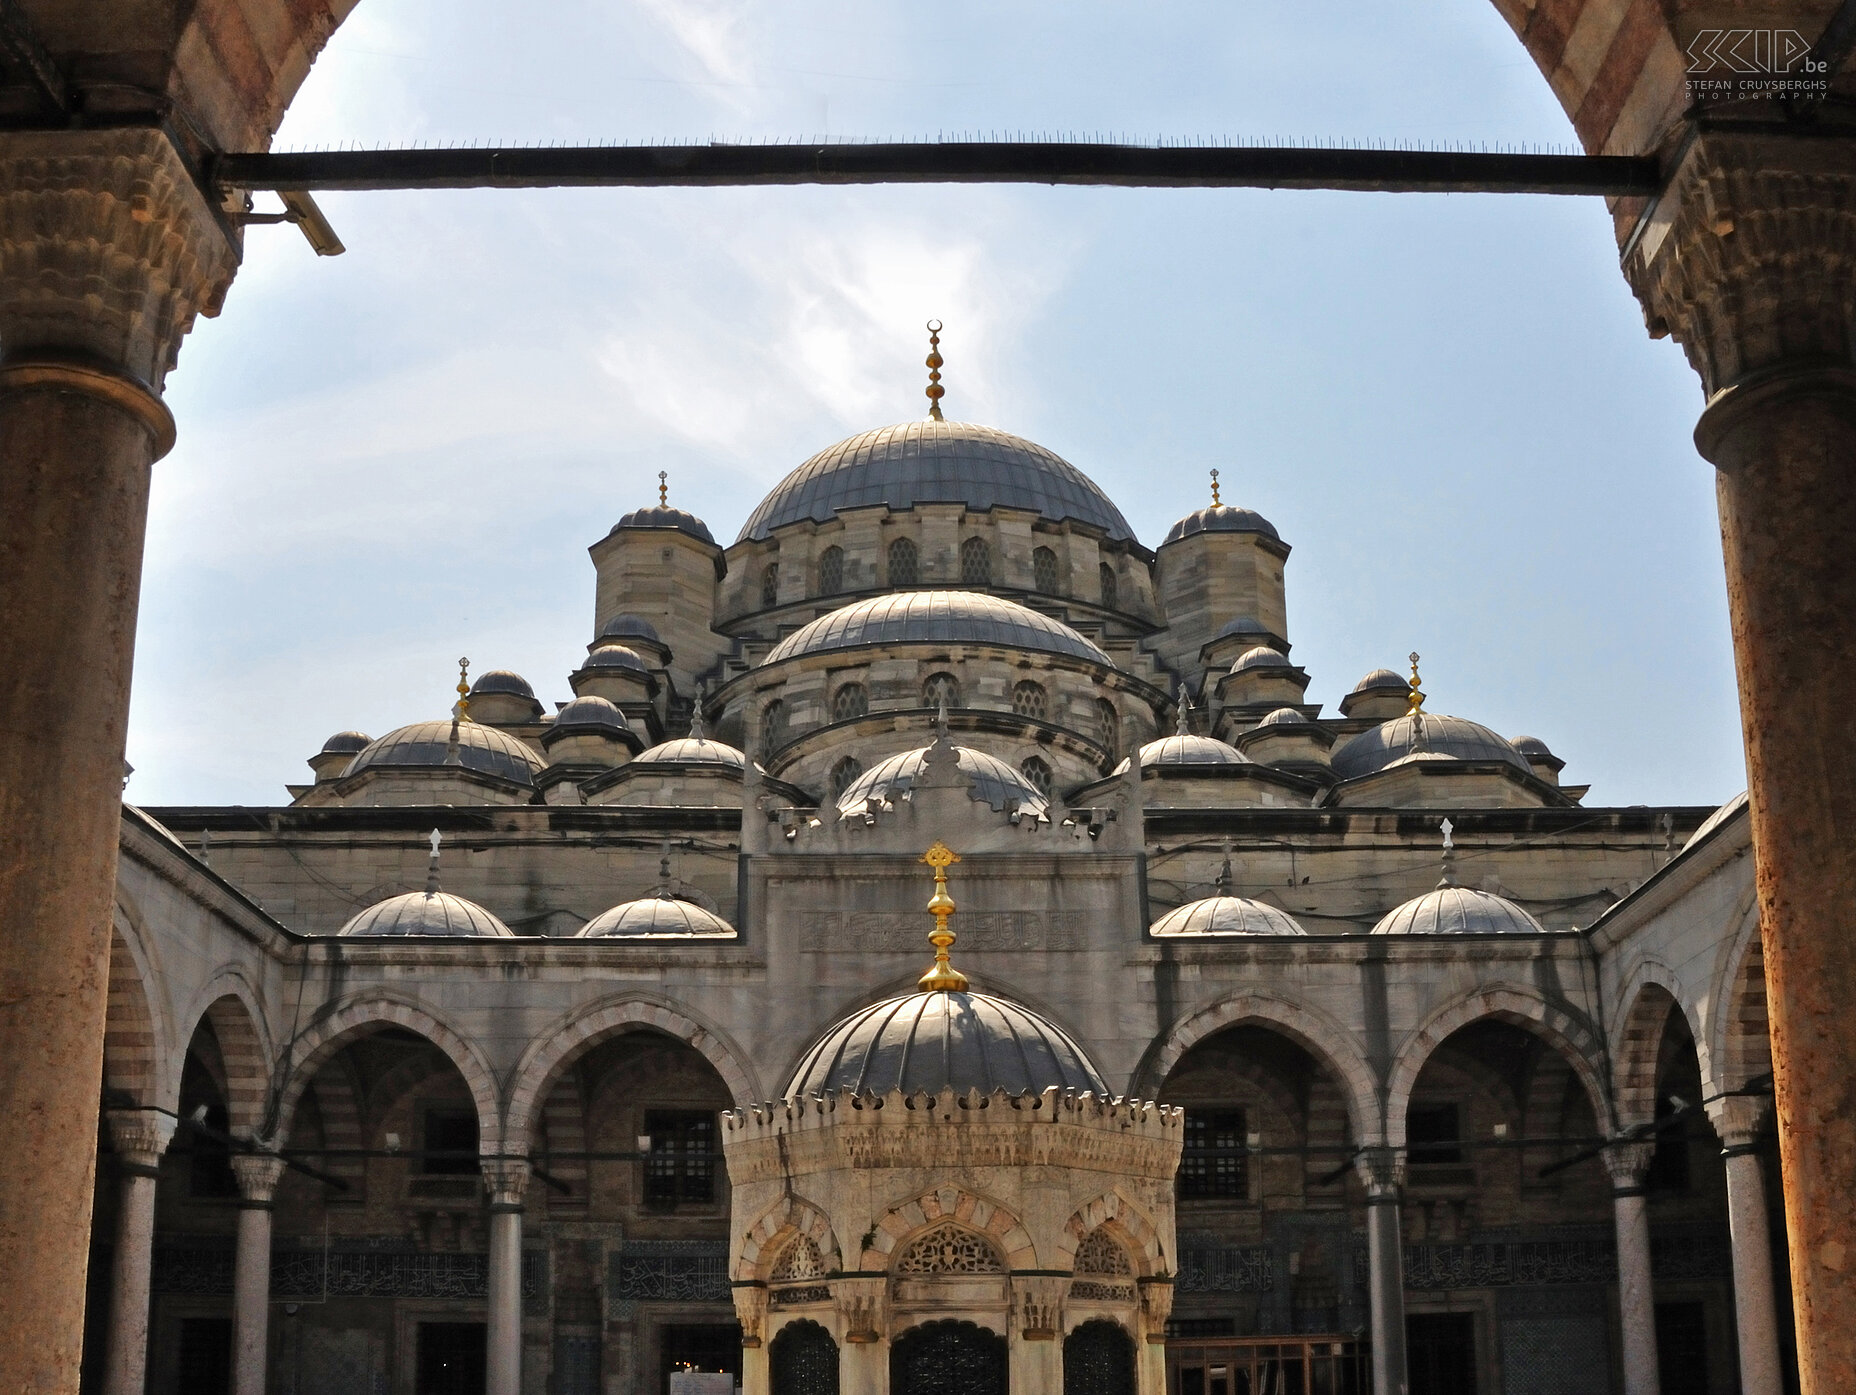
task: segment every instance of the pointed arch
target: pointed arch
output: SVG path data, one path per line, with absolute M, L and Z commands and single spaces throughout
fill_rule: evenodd
M 929 1229 L 950 1222 L 986 1237 L 1004 1258 L 1006 1269 L 1041 1268 L 1029 1233 L 1016 1216 L 1000 1204 L 952 1185 L 930 1191 L 890 1208 L 876 1226 L 861 1253 L 859 1267 L 867 1271 L 889 1270 L 892 1258 L 906 1250 L 907 1244 Z
M 829 1271 L 843 1268 L 842 1253 L 829 1219 L 821 1208 L 793 1193 L 788 1193 L 763 1212 L 745 1232 L 736 1261 L 734 1277 L 737 1281 L 766 1280 L 773 1264 L 795 1236 L 805 1236 L 817 1246 Z
M 164 1035 L 153 993 L 157 982 L 143 940 L 119 905 L 111 933 L 103 1050 L 103 1080 L 106 1106 L 111 1103 L 172 1108 L 178 1103 L 179 1071 L 171 1062 L 172 1050 Z
M 1707 1048 L 1702 1060 L 1704 1083 L 1709 1094 L 1741 1088 L 1772 1071 L 1772 1063 L 1761 920 L 1753 889 L 1749 886 L 1738 916 L 1738 924 L 1722 956 L 1709 1001 L 1711 1010 L 1705 1033 L 1697 1031 L 1698 1051 L 1705 1040 Z
M 209 1024 L 218 1044 L 225 1075 L 224 1088 L 230 1129 L 244 1137 L 261 1130 L 273 1085 L 271 1039 L 257 996 L 241 970 L 230 966 L 218 970 L 196 994 L 180 1020 L 184 1031 L 179 1041 L 182 1053 L 190 1047 L 202 1021 Z
M 1172 1265 L 1166 1253 L 1159 1229 L 1145 1210 L 1117 1189 L 1111 1189 L 1077 1209 L 1065 1223 L 1058 1242 L 1059 1252 L 1054 1258 L 1053 1268 L 1073 1266 L 1076 1249 L 1089 1234 L 1104 1229 L 1122 1243 L 1136 1266 L 1136 1274 L 1144 1276 L 1171 1272 Z
M 1618 1017 L 1611 1046 L 1612 1078 L 1619 1123 L 1626 1126 L 1654 1119 L 1659 1053 L 1670 1013 L 1685 1013 L 1681 1000 L 1682 987 L 1675 973 L 1659 962 L 1647 960 L 1637 965 L 1621 998 L 1623 1008 Z M 1697 1053 L 1703 1049 L 1697 1036 Z

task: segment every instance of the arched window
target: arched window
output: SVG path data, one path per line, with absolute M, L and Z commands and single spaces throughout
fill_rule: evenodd
M 960 552 L 962 585 L 988 587 L 992 580 L 990 548 L 985 539 L 975 536 L 967 538 L 962 544 Z
M 1118 581 L 1116 571 L 1105 562 L 1099 566 L 1100 603 L 1106 608 L 1116 608 L 1118 601 Z
M 760 595 L 762 607 L 771 607 L 778 602 L 779 566 L 778 561 L 768 563 L 760 574 Z
M 787 1322 L 773 1338 L 769 1350 L 769 1383 L 773 1395 L 838 1395 L 840 1359 L 837 1344 L 823 1326 L 810 1320 Z
M 1033 756 L 1021 762 L 1019 769 L 1029 783 L 1043 795 L 1049 797 L 1052 781 L 1052 769 L 1041 757 Z
M 784 701 L 777 699 L 767 705 L 762 714 L 763 750 L 769 752 L 785 744 L 787 736 L 787 713 Z
M 869 710 L 867 689 L 860 683 L 848 683 L 839 687 L 834 694 L 832 704 L 833 721 L 842 721 L 864 716 Z
M 924 683 L 923 692 L 924 705 L 931 708 L 938 708 L 944 704 L 949 709 L 958 708 L 961 704 L 960 683 L 953 674 L 944 672 L 931 675 Z
M 831 795 L 834 799 L 842 795 L 857 779 L 863 772 L 863 763 L 854 757 L 847 756 L 841 759 L 832 766 L 830 774 Z
M 1047 697 L 1045 688 L 1041 684 L 1027 680 L 1016 683 L 1012 695 L 1012 708 L 1015 713 L 1040 720 L 1045 719 L 1047 708 Z
M 1078 1326 L 1063 1339 L 1064 1395 L 1134 1395 L 1136 1358 L 1133 1340 L 1120 1324 L 1106 1319 L 1093 1319 Z
M 1058 590 L 1058 562 L 1056 553 L 1048 547 L 1039 547 L 1034 550 L 1033 557 L 1034 584 L 1037 591 L 1044 594 L 1055 595 Z
M 907 538 L 898 538 L 890 542 L 887 553 L 888 585 L 892 587 L 913 586 L 919 584 L 919 569 L 918 552 L 915 544 Z
M 821 555 L 818 564 L 818 594 L 827 596 L 836 594 L 844 589 L 844 554 L 842 548 L 835 546 L 828 547 Z
M 1098 740 L 1105 748 L 1110 761 L 1118 758 L 1120 751 L 1120 724 L 1118 712 L 1114 705 L 1106 700 L 1097 700 L 1096 707 Z

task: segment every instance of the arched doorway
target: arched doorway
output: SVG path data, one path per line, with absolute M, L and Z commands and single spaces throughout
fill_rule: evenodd
M 809 1319 L 786 1324 L 774 1338 L 770 1348 L 770 1380 L 772 1395 L 837 1395 L 839 1388 L 839 1356 L 837 1344 L 823 1326 Z
M 1063 1395 L 1135 1395 L 1136 1385 L 1134 1344 L 1126 1330 L 1116 1322 L 1099 1319 L 1083 1323 L 1065 1338 L 1063 1356 Z
M 892 1345 L 890 1361 L 890 1395 L 1008 1395 L 1008 1359 L 1006 1338 L 969 1322 L 944 1320 L 925 1323 L 907 1332 Z

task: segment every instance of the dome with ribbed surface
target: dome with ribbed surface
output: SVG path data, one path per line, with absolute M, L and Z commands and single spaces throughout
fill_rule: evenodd
M 1396 671 L 1385 668 L 1378 668 L 1364 675 L 1351 689 L 1352 693 L 1391 691 L 1408 693 L 1410 686 L 1408 680 Z
M 652 939 L 735 938 L 737 933 L 727 922 L 698 905 L 666 896 L 654 896 L 619 904 L 596 916 L 577 933 L 579 938 L 648 938 Z
M 1150 933 L 1157 937 L 1177 937 L 1203 935 L 1302 936 L 1307 932 L 1286 912 L 1262 902 L 1242 897 L 1216 896 L 1181 905 L 1154 922 Z
M 470 685 L 470 696 L 494 694 L 508 695 L 532 700 L 535 695 L 531 686 L 522 676 L 512 671 L 499 669 L 484 672 Z
M 671 740 L 649 748 L 632 759 L 632 766 L 657 764 L 710 766 L 745 771 L 746 757 L 742 751 L 726 744 L 705 738 L 685 737 Z
M 416 768 L 438 770 L 446 768 L 453 723 L 447 719 L 412 724 L 395 730 L 370 743 L 348 764 L 344 777 L 379 768 Z M 469 721 L 457 722 L 459 764 L 465 769 L 528 786 L 545 764 L 540 755 L 522 741 L 486 725 Z
M 1258 727 L 1301 726 L 1312 725 L 1309 718 L 1295 708 L 1283 707 L 1271 711 L 1258 722 Z
M 959 769 L 967 777 L 970 796 L 1002 813 L 1014 802 L 1023 812 L 1040 818 L 1048 815 L 1049 801 L 1025 776 L 1003 761 L 987 753 L 955 745 Z M 837 807 L 841 816 L 847 817 L 863 813 L 870 798 L 883 803 L 894 803 L 910 793 L 920 778 L 930 747 L 924 747 L 889 757 L 861 775 L 838 796 Z
M 566 734 L 572 731 L 622 733 L 630 731 L 629 723 L 620 709 L 609 700 L 596 696 L 583 696 L 565 704 L 557 713 L 549 732 L 544 734 L 544 741 L 549 734 Z
M 1688 838 L 1683 845 L 1684 851 L 1748 808 L 1749 796 L 1748 791 L 1743 791 L 1716 809 Z
M 1250 764 L 1248 758 L 1227 743 L 1208 736 L 1174 734 L 1145 744 L 1139 749 L 1142 768 L 1186 766 L 1222 766 Z
M 983 993 L 939 991 L 912 993 L 872 1005 L 841 1021 L 805 1055 L 786 1092 L 787 1099 L 847 1090 L 875 1094 L 978 1090 L 984 1095 L 1000 1089 L 1013 1096 L 1034 1095 L 1051 1088 L 1108 1095 L 1108 1086 L 1080 1046 L 1058 1027 L 1023 1006 Z
M 1196 510 L 1177 521 L 1166 534 L 1161 545 L 1166 545 L 1195 534 L 1210 532 L 1258 533 L 1280 542 L 1280 536 L 1274 525 L 1254 510 L 1238 507 L 1217 505 Z
M 682 509 L 664 505 L 637 509 L 623 515 L 612 531 L 627 529 L 671 529 L 682 532 L 712 545 L 715 541 L 710 531 L 701 519 Z
M 1259 645 L 1247 650 L 1234 661 L 1229 672 L 1233 674 L 1258 669 L 1289 669 L 1293 666 L 1287 656 L 1272 647 Z
M 1362 732 L 1336 751 L 1331 762 L 1334 773 L 1342 779 L 1354 779 L 1376 772 L 1407 758 L 1500 762 L 1531 774 L 1529 762 L 1507 741 L 1489 729 L 1466 719 L 1445 715 L 1422 714 L 1421 718 L 1407 714 Z
M 498 917 L 472 901 L 442 891 L 428 890 L 395 896 L 364 909 L 345 924 L 339 935 L 354 937 L 405 937 L 418 936 L 513 937 L 513 933 Z
M 1509 741 L 1515 750 L 1524 757 L 1533 758 L 1552 757 L 1553 753 L 1544 741 L 1536 737 L 1528 736 L 1518 736 Z
M 610 669 L 619 668 L 632 670 L 641 673 L 649 673 L 649 667 L 644 660 L 635 650 L 621 644 L 609 643 L 600 645 L 589 653 L 583 663 L 584 669 Z
M 1110 667 L 1112 662 L 1100 648 L 1062 622 L 1005 599 L 967 591 L 919 591 L 886 595 L 856 603 L 819 617 L 778 643 L 763 662 L 763 666 L 810 654 L 866 647 L 923 643 L 968 643 L 1060 655 Z
M 876 505 L 902 510 L 924 503 L 956 503 L 978 512 L 1001 506 L 1031 511 L 1053 521 L 1072 519 L 1101 528 L 1114 540 L 1134 540 L 1130 526 L 1102 490 L 1072 465 L 1044 447 L 991 427 L 952 421 L 920 420 L 866 431 L 834 444 L 805 461 L 767 495 L 749 518 L 736 541 L 767 538 L 779 526 L 804 520 L 825 523 L 839 510 Z
M 364 733 L 352 730 L 335 733 L 325 741 L 321 749 L 322 754 L 355 754 L 366 748 L 372 739 Z
M 653 625 L 642 617 L 629 613 L 622 613 L 607 620 L 600 630 L 600 639 L 624 640 L 630 638 L 644 639 L 656 644 L 661 644 L 660 636 Z
M 1509 900 L 1489 892 L 1447 885 L 1403 904 L 1384 916 L 1374 927 L 1373 934 L 1544 934 L 1544 927 L 1532 915 Z

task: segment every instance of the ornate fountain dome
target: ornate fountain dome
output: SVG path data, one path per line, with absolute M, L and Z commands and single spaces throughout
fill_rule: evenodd
M 872 429 L 838 442 L 805 461 L 768 494 L 745 523 L 737 541 L 766 539 L 774 528 L 804 520 L 823 523 L 843 509 L 885 504 L 897 511 L 922 503 L 957 503 L 977 512 L 1000 506 L 1031 511 L 1053 521 L 1074 520 L 1103 529 L 1113 540 L 1135 540 L 1124 517 L 1102 490 L 1071 464 L 1040 445 L 986 426 L 929 419 Z

